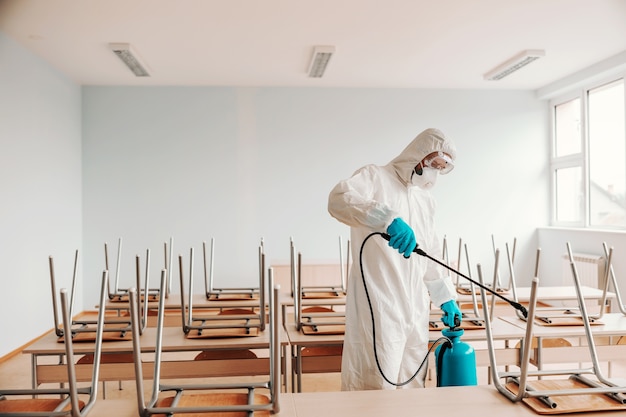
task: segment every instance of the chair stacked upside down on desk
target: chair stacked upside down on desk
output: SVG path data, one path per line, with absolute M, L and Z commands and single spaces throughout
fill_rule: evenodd
M 577 293 L 578 307 L 562 314 L 581 320 L 586 343 L 586 348 L 591 366 L 587 368 L 573 369 L 540 369 L 533 371 L 529 369 L 531 351 L 533 347 L 532 342 L 536 336 L 534 328 L 538 325 L 538 318 L 546 314 L 536 308 L 539 278 L 534 277 L 531 288 L 531 299 L 525 323 L 525 335 L 521 353 L 520 370 L 500 372 L 493 348 L 489 321 L 487 327 L 493 382 L 499 392 L 513 402 L 522 402 L 539 414 L 575 413 L 600 410 L 613 411 L 626 410 L 626 385 L 607 378 L 601 370 L 594 335 L 594 326 L 590 323 L 596 319 L 587 312 L 587 306 L 581 290 L 580 282 L 570 246 L 568 242 L 568 250 L 575 288 Z M 551 333 L 555 334 L 555 328 L 551 328 Z M 541 348 L 541 343 L 537 343 L 537 349 Z M 485 304 L 484 291 L 481 295 Z
M 41 416 L 59 417 L 63 416 L 80 417 L 87 416 L 93 407 L 97 399 L 101 352 L 104 330 L 105 295 L 108 282 L 108 274 L 104 270 L 101 283 L 100 307 L 98 313 L 97 325 L 93 328 L 88 329 L 83 325 L 76 326 L 71 319 L 70 305 L 66 288 L 60 290 L 60 297 L 62 316 L 61 336 L 63 340 L 64 352 L 66 358 L 64 367 L 68 388 L 41 388 L 34 386 L 28 389 L 0 389 L 0 416 L 26 416 L 30 417 Z M 90 385 L 86 387 L 80 387 L 77 380 L 74 359 L 73 339 L 93 332 L 94 348 L 94 359 L 91 369 Z M 52 296 L 56 299 L 56 293 Z
M 144 391 L 143 376 L 144 365 L 141 355 L 142 349 L 140 337 L 133 337 L 133 348 L 135 364 L 136 385 L 139 413 L 141 417 L 159 414 L 182 413 L 211 413 L 244 412 L 260 416 L 279 412 L 279 407 L 281 364 L 281 352 L 280 324 L 278 309 L 279 288 L 272 288 L 273 279 L 270 270 L 269 285 L 272 290 L 269 294 L 269 347 L 270 353 L 268 374 L 269 380 L 262 382 L 247 382 L 224 384 L 200 384 L 170 385 L 161 383 L 161 358 L 163 350 L 163 320 L 164 302 L 160 301 L 155 347 L 152 393 L 152 397 L 146 402 Z M 135 298 L 131 296 L 131 316 L 133 320 L 133 335 L 138 335 L 138 309 Z M 165 397 L 158 395 L 169 391 L 174 395 Z M 165 286 L 165 272 L 163 272 L 161 286 Z M 269 395 L 259 394 L 258 391 L 268 391 Z

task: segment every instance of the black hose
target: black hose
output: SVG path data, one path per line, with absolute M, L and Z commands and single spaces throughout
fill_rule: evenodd
M 415 373 L 407 380 L 399 383 L 391 381 L 384 373 L 380 364 L 377 353 L 375 319 L 373 309 L 368 291 L 362 263 L 363 251 L 366 241 L 375 234 L 383 235 L 382 233 L 374 232 L 367 236 L 364 240 L 361 246 L 359 256 L 359 263 L 361 274 L 363 284 L 368 304 L 372 322 L 372 334 L 374 355 L 377 367 L 379 372 L 386 382 L 397 387 L 403 386 L 415 379 L 427 361 L 428 357 L 432 351 L 440 342 L 444 341 L 451 344 L 451 340 L 446 337 L 440 337 L 434 342 L 428 350 L 426 355 Z
M 397 387 L 405 385 L 411 382 L 416 377 L 423 367 L 427 360 L 428 356 L 439 342 L 444 341 L 451 345 L 451 341 L 446 336 L 437 339 L 428 350 L 424 359 L 416 371 L 406 382 L 395 383 L 388 379 L 384 373 L 378 359 L 376 343 L 375 318 L 367 286 L 362 263 L 363 251 L 366 241 L 375 235 L 379 235 L 389 242 L 390 238 L 389 234 L 378 232 L 372 232 L 364 240 L 361 245 L 359 256 L 359 263 L 361 274 L 363 284 L 369 308 L 372 321 L 372 326 L 373 348 L 376 364 L 380 373 L 386 382 Z M 505 301 L 513 307 L 521 312 L 524 317 L 528 318 L 528 312 L 526 308 L 518 302 L 510 300 L 493 290 L 454 269 L 437 259 L 430 256 L 416 245 L 413 251 L 414 252 L 431 260 L 464 278 L 483 289 Z

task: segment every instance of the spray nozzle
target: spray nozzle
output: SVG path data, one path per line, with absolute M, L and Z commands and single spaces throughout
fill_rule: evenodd
M 524 317 L 524 318 L 528 318 L 528 312 L 526 308 L 524 306 L 517 302 L 510 301 L 510 304 L 519 311 L 521 312 Z

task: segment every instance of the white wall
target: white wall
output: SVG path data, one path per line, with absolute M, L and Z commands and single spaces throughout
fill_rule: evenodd
M 48 257 L 53 255 L 59 288 L 71 284 L 74 251 L 81 248 L 81 105 L 80 88 L 0 32 L 0 176 L 1 180 L 0 235 L 0 263 L 2 267 L 0 305 L 0 357 L 14 350 L 53 327 Z M 78 293 L 77 305 L 82 306 L 82 296 Z
M 123 237 L 122 287 L 133 285 L 135 256 L 151 249 L 154 274 L 163 264 L 163 244 L 173 235 L 175 255 L 183 254 L 186 264 L 190 247 L 196 248 L 196 284 L 201 278 L 201 242 L 215 236 L 217 285 L 229 286 L 255 282 L 257 270 L 257 246 L 263 237 L 269 262 L 288 262 L 290 236 L 307 261 L 338 259 L 337 236 L 347 238 L 349 229 L 330 217 L 326 209 L 328 192 L 337 182 L 365 163 L 385 164 L 399 153 L 416 134 L 428 127 L 438 127 L 457 143 L 459 154 L 457 167 L 449 176 L 441 178 L 436 192 L 439 203 L 439 230 L 450 238 L 454 252 L 460 236 L 468 242 L 473 263 L 480 262 L 492 269 L 491 233 L 500 247 L 518 237 L 518 259 L 533 253 L 537 245 L 535 227 L 548 224 L 548 126 L 546 104 L 535 99 L 532 92 L 377 89 L 110 87 L 83 87 L 84 232 L 86 299 L 95 302 L 99 275 L 104 265 L 103 244 L 108 241 L 112 259 L 118 238 Z M 521 269 L 533 267 L 519 261 Z M 178 292 L 177 280 L 172 290 Z
M 581 253 L 597 255 L 604 255 L 603 243 L 606 243 L 608 249 L 613 248 L 612 262 L 619 287 L 621 296 L 625 295 L 623 290 L 626 285 L 626 277 L 624 273 L 626 269 L 626 258 L 621 254 L 626 253 L 626 235 L 623 231 L 566 229 L 567 228 L 543 228 L 538 230 L 538 247 L 541 251 L 539 277 L 541 285 L 562 285 L 564 277 L 570 277 L 570 271 L 565 271 L 568 275 L 563 275 L 562 256 L 567 253 L 567 242 L 575 253 Z

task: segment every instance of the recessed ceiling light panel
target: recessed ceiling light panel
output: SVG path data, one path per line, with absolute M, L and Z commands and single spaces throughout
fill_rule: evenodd
M 141 62 L 139 56 L 129 43 L 110 43 L 110 48 L 124 63 L 137 77 L 146 77 L 150 76 L 146 65 Z
M 484 79 L 491 81 L 499 80 L 505 77 L 540 58 L 546 55 L 544 50 L 525 50 L 511 58 L 505 62 L 499 65 L 484 75 Z
M 308 76 L 314 78 L 320 78 L 323 76 L 329 62 L 331 58 L 335 51 L 335 46 L 315 46 L 312 57 L 309 67 L 308 72 Z

